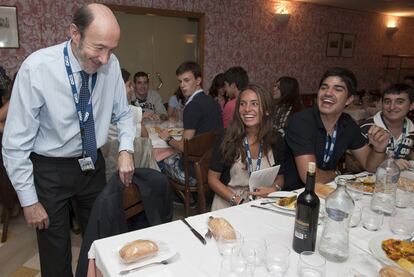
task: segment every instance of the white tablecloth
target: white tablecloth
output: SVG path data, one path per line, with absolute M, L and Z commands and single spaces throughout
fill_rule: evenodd
M 169 223 L 95 241 L 91 249 L 96 254 L 96 265 L 105 276 L 118 276 L 119 271 L 139 265 L 139 263 L 126 266 L 120 262 L 117 251 L 126 243 L 137 239 L 150 239 L 163 242 L 169 246 L 171 253 L 179 252 L 181 256 L 179 260 L 172 264 L 152 267 L 129 274 L 128 276 L 146 276 L 150 277 L 161 276 L 201 276 L 219 277 L 221 257 L 218 252 L 216 243 L 214 239 L 209 240 L 207 245 L 203 245 L 191 232 L 187 226 L 180 220 Z M 285 276 L 297 276 L 297 267 L 299 255 L 291 249 L 294 221 L 293 217 L 251 207 L 252 201 L 246 204 L 187 218 L 191 225 L 203 235 L 207 230 L 207 221 L 209 216 L 224 217 L 245 237 L 277 238 L 281 244 L 288 246 L 291 250 L 290 257 L 290 266 Z M 346 268 L 353 267 L 357 268 L 362 265 L 361 259 L 368 259 L 379 268 L 379 264 L 367 254 L 370 239 L 381 234 L 391 234 L 388 225 L 388 219 L 386 219 L 381 231 L 374 232 L 368 231 L 359 226 L 350 230 L 350 257 L 354 257 L 343 263 L 336 263 L 328 262 L 326 267 L 327 277 L 340 276 Z M 254 276 L 270 276 L 263 265 L 257 268 Z M 365 196 L 362 200 L 358 201 L 357 206 L 369 205 L 370 196 Z M 318 238 L 322 233 L 322 223 L 318 229 Z M 265 200 L 255 200 L 255 204 Z M 359 264 L 351 264 L 357 260 Z

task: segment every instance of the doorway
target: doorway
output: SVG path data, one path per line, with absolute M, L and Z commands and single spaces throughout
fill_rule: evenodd
M 121 38 L 118 47 L 114 52 L 118 59 L 122 67 L 129 71 L 132 76 L 139 71 L 144 71 L 150 75 L 150 88 L 159 92 L 164 102 L 168 102 L 169 97 L 174 93 L 178 86 L 175 70 L 182 62 L 190 60 L 197 61 L 203 69 L 204 14 L 148 8 L 108 5 L 113 11 L 121 27 Z

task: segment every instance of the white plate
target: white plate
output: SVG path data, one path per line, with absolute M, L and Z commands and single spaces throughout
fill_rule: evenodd
M 395 265 L 399 267 L 398 263 L 397 263 L 392 260 L 388 258 L 385 252 L 382 248 L 381 243 L 382 245 L 382 241 L 389 239 L 405 239 L 408 237 L 406 236 L 402 236 L 391 234 L 383 234 L 375 237 L 370 240 L 368 245 L 369 249 L 374 256 L 380 259 L 386 263 L 390 265 Z
M 128 269 L 133 268 L 137 266 L 141 266 L 145 265 L 149 263 L 160 261 L 167 259 L 173 256 L 176 252 L 175 250 L 170 247 L 166 243 L 159 241 L 154 241 L 158 246 L 159 250 L 155 255 L 138 260 L 134 262 L 128 263 L 123 262 L 122 258 L 119 255 L 119 251 L 124 245 L 120 246 L 115 252 L 115 254 L 118 258 L 120 267 L 119 266 L 119 271 Z M 128 243 L 130 242 L 126 242 L 125 245 Z
M 275 203 L 271 203 L 271 205 L 279 209 L 287 211 L 291 211 L 291 212 L 295 213 L 296 209 L 297 208 L 289 208 L 285 206 L 282 206 L 274 202 Z
M 286 197 L 290 197 L 299 194 L 292 191 L 274 191 L 276 192 L 272 192 L 268 194 L 268 197 L 278 197 L 282 198 Z
M 353 179 L 358 182 L 359 181 L 363 182 L 363 178 L 365 178 L 367 177 L 368 172 L 363 172 L 356 174 L 344 175 L 340 175 L 336 177 L 335 178 L 335 183 L 337 184 L 339 179 L 343 178 L 344 179 L 348 180 Z M 352 191 L 361 193 L 367 195 L 371 195 L 374 193 L 363 191 L 351 186 L 347 186 L 347 190 L 348 189 Z M 359 180 L 360 175 L 362 178 L 360 179 Z M 374 177 L 376 176 L 374 175 L 373 175 Z

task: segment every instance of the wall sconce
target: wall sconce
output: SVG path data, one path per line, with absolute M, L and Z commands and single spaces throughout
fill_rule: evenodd
M 287 23 L 290 17 L 290 16 L 289 12 L 287 8 L 286 1 L 280 1 L 275 3 L 275 15 L 276 21 L 278 25 L 282 25 Z
M 396 19 L 390 19 L 387 23 L 387 31 L 386 29 L 387 34 L 391 36 L 392 35 L 398 30 L 397 23 Z
M 184 34 L 183 37 L 185 43 L 187 44 L 191 44 L 195 43 L 196 39 L 196 35 L 192 34 Z

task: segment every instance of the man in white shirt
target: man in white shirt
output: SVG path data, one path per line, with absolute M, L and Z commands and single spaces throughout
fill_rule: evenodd
M 153 90 L 149 90 L 149 77 L 147 73 L 141 71 L 134 74 L 134 78 L 135 92 L 135 98 L 131 101 L 136 106 L 141 107 L 144 113 L 142 118 L 148 118 L 157 120 L 161 118 L 166 119 L 168 118 L 166 109 L 164 105 L 161 97 L 158 92 Z
M 107 140 L 109 126 L 111 121 L 117 124 L 120 144 L 118 161 L 119 177 L 124 184 L 131 184 L 134 168 L 132 152 L 135 133 L 122 79 L 119 63 L 111 51 L 117 47 L 120 35 L 120 28 L 111 10 L 102 4 L 91 4 L 81 8 L 75 13 L 70 28 L 71 40 L 61 44 L 42 49 L 30 55 L 23 63 L 18 73 L 14 86 L 3 138 L 3 156 L 6 169 L 19 198 L 28 225 L 36 228 L 37 233 L 42 276 L 72 276 L 68 202 L 73 202 L 83 231 L 84 232 L 94 200 L 106 183 L 105 178 L 105 163 L 99 149 Z

